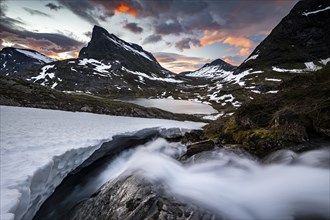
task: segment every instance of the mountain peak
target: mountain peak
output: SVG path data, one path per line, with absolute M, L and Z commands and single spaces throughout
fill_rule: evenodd
M 234 66 L 226 62 L 219 58 L 209 63 L 206 63 L 202 68 L 210 66 L 220 66 L 224 67 L 222 69 L 230 71 L 231 70 L 235 67 Z
M 156 62 L 156 60 L 150 52 L 144 51 L 142 47 L 136 44 L 129 43 L 119 38 L 115 35 L 110 33 L 105 29 L 99 26 L 95 25 L 93 29 L 91 41 L 89 42 L 87 47 L 82 48 L 79 55 L 80 58 L 108 59 L 112 60 L 114 52 L 123 54 L 129 52 L 134 55 L 147 60 Z
M 56 59 L 51 58 L 36 51 L 29 49 L 23 49 L 11 47 L 4 47 L 0 52 L 0 74 L 5 74 L 7 75 L 23 73 L 30 70 L 35 69 L 44 64 L 56 61 Z
M 92 58 L 97 60 L 114 61 L 118 61 L 124 66 L 132 70 L 144 72 L 146 69 L 149 71 L 159 72 L 161 68 L 160 64 L 156 60 L 154 56 L 150 53 L 146 51 L 140 46 L 136 44 L 129 43 L 119 38 L 113 34 L 111 34 L 105 29 L 99 26 L 94 25 L 93 29 L 92 38 L 86 47 L 82 48 L 79 54 L 79 58 Z
M 223 76 L 224 74 L 228 74 L 234 71 L 236 67 L 226 62 L 221 59 L 217 59 L 209 63 L 205 64 L 204 66 L 197 70 L 192 72 L 180 73 L 183 75 L 190 77 L 194 77 L 213 78 L 217 78 Z

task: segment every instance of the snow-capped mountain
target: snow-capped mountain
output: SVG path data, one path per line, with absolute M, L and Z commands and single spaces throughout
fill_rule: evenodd
M 213 61 L 213 62 L 205 64 L 204 66 L 199 69 L 195 71 L 183 74 L 184 76 L 193 77 L 200 77 L 213 79 L 221 77 L 225 74 L 227 74 L 232 73 L 235 69 L 236 67 L 220 59 L 217 59 Z
M 44 64 L 56 61 L 55 59 L 51 58 L 33 50 L 13 48 L 14 47 L 5 47 L 7 48 L 3 48 L 0 52 L 0 74 L 8 75 L 17 74 L 23 73 L 27 71 L 39 68 Z
M 163 69 L 164 70 L 156 60 L 152 54 L 146 51 L 140 46 L 136 44 L 126 42 L 113 34 L 111 34 L 103 28 L 98 26 L 94 26 L 91 39 L 87 46 L 81 49 L 79 55 L 79 59 L 90 58 L 98 60 L 117 61 L 127 68 L 134 71 L 147 71 L 152 72 L 156 74 L 162 74 Z
M 156 60 L 151 53 L 148 52 L 138 45 L 126 42 L 112 34 L 108 33 L 104 28 L 94 26 L 91 40 L 86 47 L 82 48 L 78 58 L 60 61 L 45 65 L 37 71 L 24 77 L 27 80 L 62 91 L 92 93 L 92 94 L 116 97 L 121 96 L 136 96 L 149 94 L 149 96 L 164 92 L 169 88 L 174 88 L 185 81 L 182 77 L 178 76 L 163 68 Z

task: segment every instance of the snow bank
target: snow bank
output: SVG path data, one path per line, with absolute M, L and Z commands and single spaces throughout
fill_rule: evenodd
M 247 61 L 255 59 L 260 55 L 258 54 L 254 55 L 253 55 L 249 57 L 249 58 L 244 61 L 244 63 L 249 62 Z
M 225 76 L 233 73 L 233 71 L 227 71 L 223 70 L 221 65 L 218 65 L 214 66 L 207 66 L 205 67 L 188 74 L 187 74 L 184 76 L 191 77 L 197 77 L 212 78 L 217 78 Z
M 36 59 L 45 63 L 48 63 L 56 61 L 56 59 L 51 58 L 37 52 L 34 52 L 26 50 L 18 49 L 14 49 L 17 51 L 29 57 Z
M 154 76 L 150 76 L 145 73 L 140 72 L 136 71 L 132 71 L 124 67 L 120 68 L 124 71 L 126 71 L 130 73 L 138 76 L 140 80 L 141 81 L 142 81 L 140 77 L 146 78 L 150 80 L 157 81 L 162 81 L 172 83 L 181 83 L 185 82 L 181 80 L 177 80 L 172 78 L 162 78 Z
M 1 148 L 1 177 L 0 181 L 1 187 L 1 214 L 0 219 L 31 219 L 42 203 L 47 199 L 68 173 L 77 167 L 105 142 L 111 140 L 113 136 L 119 134 L 127 132 L 134 132 L 146 128 L 156 127 L 169 128 L 177 127 L 187 129 L 197 129 L 202 127 L 205 123 L 183 122 L 168 120 L 136 118 L 100 115 L 88 113 L 78 113 L 50 110 L 14 107 L 0 106 L 0 115 L 1 119 L 0 128 L 1 134 L 0 138 Z

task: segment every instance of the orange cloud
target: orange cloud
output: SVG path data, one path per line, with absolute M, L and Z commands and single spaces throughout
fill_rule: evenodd
M 223 33 L 222 33 L 218 31 L 211 32 L 207 31 L 203 33 L 205 34 L 204 35 L 201 39 L 200 42 L 202 46 L 205 46 L 206 44 L 210 44 L 224 40 L 224 38 Z
M 128 4 L 123 2 L 124 3 L 120 3 L 120 4 L 116 9 L 115 7 L 114 12 L 119 13 L 126 13 L 132 15 L 130 16 L 135 16 L 137 15 L 137 11 L 132 7 Z
M 77 58 L 79 54 L 79 52 L 75 51 L 71 51 L 67 52 L 58 53 L 50 54 L 45 54 L 45 55 L 58 60 L 63 60 L 73 58 Z
M 240 47 L 242 47 L 249 48 L 254 46 L 254 43 L 250 40 L 246 38 L 240 37 L 228 37 L 222 42 L 233 46 Z
M 239 54 L 242 56 L 245 56 L 250 54 L 251 52 L 249 48 L 243 48 L 239 50 Z
M 232 65 L 236 65 L 234 63 L 234 61 L 230 60 L 232 59 L 226 58 L 225 57 L 224 61 Z

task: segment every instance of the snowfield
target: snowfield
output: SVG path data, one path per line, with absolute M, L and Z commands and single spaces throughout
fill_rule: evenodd
M 57 60 L 46 56 L 37 52 L 34 52 L 26 50 L 18 49 L 14 49 L 17 51 L 25 55 L 34 59 L 40 60 L 39 61 L 44 63 L 48 63 L 52 62 L 57 61 Z
M 105 142 L 111 140 L 114 135 L 130 132 L 135 132 L 147 128 L 152 128 L 156 127 L 163 128 L 200 129 L 205 123 L 187 122 L 182 122 L 170 120 L 136 118 L 116 116 L 99 115 L 88 113 L 79 113 L 28 108 L 0 106 L 0 115 L 1 119 L 0 128 L 1 133 L 0 140 L 1 146 L 0 150 L 1 168 L 0 172 L 1 194 L 1 214 L 0 219 L 13 219 L 32 218 L 43 202 L 48 198 L 69 172 L 70 172 L 81 164 L 96 150 Z

